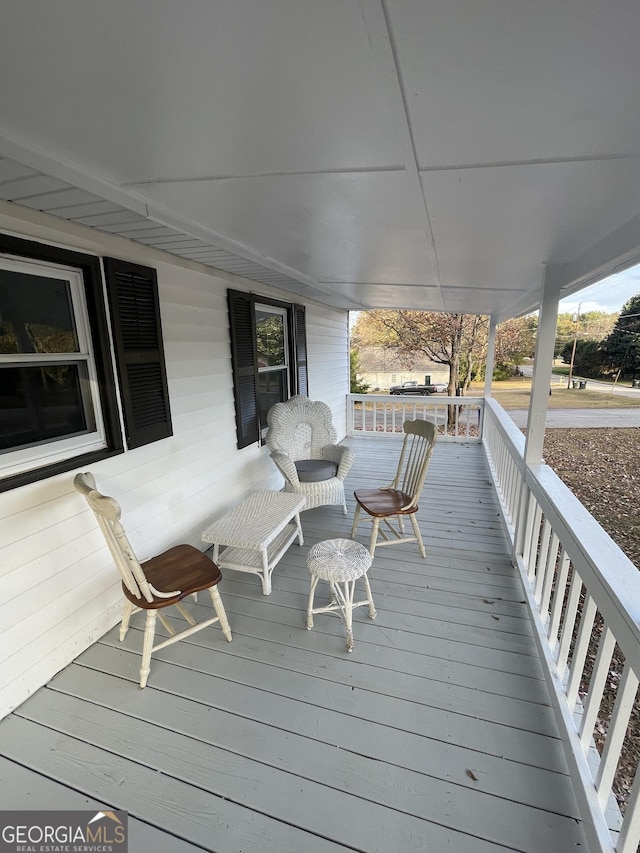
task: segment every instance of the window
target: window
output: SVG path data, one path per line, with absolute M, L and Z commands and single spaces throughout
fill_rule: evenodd
M 257 304 L 255 310 L 257 367 L 258 371 L 258 386 L 257 390 L 259 419 L 261 427 L 264 429 L 267 413 L 273 404 L 288 399 L 290 386 L 287 347 L 288 335 L 286 310 L 270 306 Z
M 9 475 L 25 471 L 37 464 L 48 464 L 80 453 L 107 447 L 94 358 L 81 273 L 78 269 L 4 257 L 0 257 L 0 453 L 9 455 L 3 461 L 3 473 Z
M 228 290 L 228 296 L 238 447 L 242 448 L 259 440 L 266 430 L 267 425 L 266 416 L 272 405 L 295 394 L 308 395 L 305 313 L 303 306 L 274 301 L 243 292 Z
M 122 428 L 116 394 L 99 258 L 0 234 L 0 490 L 7 490 L 123 451 Z M 155 277 L 154 271 L 108 259 L 105 263 L 110 306 L 114 321 L 114 338 L 127 446 L 131 448 L 171 434 Z

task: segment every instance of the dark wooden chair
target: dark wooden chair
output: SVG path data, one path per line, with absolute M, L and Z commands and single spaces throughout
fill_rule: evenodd
M 355 490 L 354 495 L 357 503 L 351 533 L 354 539 L 362 510 L 370 517 L 362 520 L 372 523 L 369 551 L 373 558 L 376 547 L 417 541 L 423 559 L 426 554 L 421 534 L 416 517 L 418 503 L 424 484 L 437 433 L 434 424 L 423 420 L 405 421 L 403 425 L 405 436 L 395 478 L 389 485 L 374 489 Z M 410 517 L 414 536 L 404 536 L 404 516 Z M 377 542 L 379 534 L 384 541 Z M 389 520 L 395 518 L 395 525 Z
M 121 509 L 115 499 L 98 493 L 93 475 L 89 472 L 77 474 L 73 485 L 85 498 L 95 515 L 122 578 L 122 588 L 125 599 L 119 637 L 122 642 L 128 630 L 131 615 L 141 609 L 146 610 L 146 618 L 140 674 L 140 687 L 145 688 L 149 674 L 152 653 L 218 622 L 226 639 L 231 643 L 232 635 L 217 585 L 222 577 L 220 570 L 212 560 L 196 548 L 187 544 L 178 545 L 142 563 L 138 562 L 120 521 Z M 184 598 L 205 590 L 209 591 L 216 616 L 198 623 L 181 603 Z M 173 605 L 190 626 L 178 633 L 161 610 Z M 154 645 L 156 615 L 169 634 L 169 638 Z

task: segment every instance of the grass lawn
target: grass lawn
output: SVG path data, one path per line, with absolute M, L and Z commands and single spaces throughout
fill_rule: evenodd
M 548 404 L 550 409 L 589 408 L 635 408 L 640 407 L 640 394 L 636 397 L 621 396 L 599 391 L 591 391 L 588 387 L 584 390 L 574 389 L 567 389 L 565 385 L 552 384 L 552 393 L 549 397 Z M 492 393 L 496 400 L 504 409 L 527 409 L 529 405 L 532 379 L 528 377 L 523 377 L 499 382 L 493 382 Z M 482 394 L 485 386 L 481 383 L 472 383 L 469 394 Z

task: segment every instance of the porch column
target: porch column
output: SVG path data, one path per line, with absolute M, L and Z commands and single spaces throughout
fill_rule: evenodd
M 534 370 L 527 424 L 524 454 L 525 468 L 531 465 L 539 464 L 542 460 L 542 455 L 555 340 L 560 288 L 560 278 L 557 267 L 547 266 L 544 274 L 534 357 Z M 529 504 L 526 485 L 523 478 L 514 537 L 514 560 L 517 564 L 518 556 L 522 555 L 527 535 Z
M 560 268 L 556 266 L 547 266 L 544 275 L 534 358 L 534 370 L 528 417 L 524 456 L 525 465 L 538 464 L 542 461 L 542 454 L 553 361 L 560 290 Z
M 495 315 L 491 315 L 490 320 L 488 341 L 487 344 L 487 352 L 485 366 L 485 374 L 484 397 L 492 397 L 492 377 L 495 359 L 495 347 L 497 323 Z

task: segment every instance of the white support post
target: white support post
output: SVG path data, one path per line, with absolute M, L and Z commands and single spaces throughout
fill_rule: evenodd
M 552 371 L 557 322 L 560 288 L 559 267 L 546 266 L 542 289 L 542 296 L 536 340 L 534 363 L 534 372 L 527 424 L 527 430 L 524 456 L 526 465 L 541 463 Z
M 495 349 L 497 322 L 495 315 L 490 316 L 489 332 L 487 346 L 487 352 L 485 366 L 485 373 L 484 396 L 491 397 L 492 393 L 492 380 L 495 358 Z
M 542 454 L 554 351 L 561 279 L 559 267 L 549 265 L 545 269 L 542 285 L 541 300 L 534 358 L 534 371 L 527 423 L 524 456 L 525 467 L 542 462 Z M 514 563 L 523 552 L 526 537 L 525 530 L 528 509 L 527 488 L 523 478 L 514 535 Z

